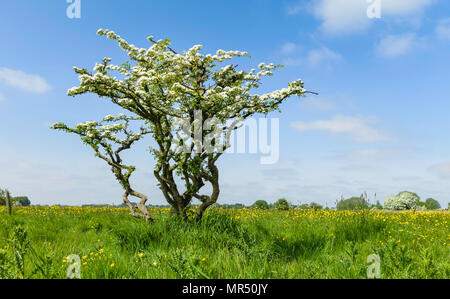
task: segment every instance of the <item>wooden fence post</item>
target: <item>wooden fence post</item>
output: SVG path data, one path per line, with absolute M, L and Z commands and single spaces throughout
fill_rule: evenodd
M 12 215 L 12 203 L 10 194 L 8 190 L 6 190 L 6 203 L 7 211 L 9 215 Z

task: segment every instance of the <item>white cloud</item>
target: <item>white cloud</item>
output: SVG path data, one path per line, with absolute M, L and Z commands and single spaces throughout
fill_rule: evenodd
M 4 100 L 5 99 L 3 95 L 0 93 L 0 102 Z
M 312 67 L 316 67 L 321 66 L 342 60 L 342 56 L 326 47 L 323 46 L 317 49 L 313 49 L 308 51 L 303 51 L 301 47 L 293 43 L 287 43 L 282 46 L 281 51 L 282 56 L 283 55 L 287 57 L 284 60 L 284 64 L 290 66 L 299 66 L 306 65 Z
M 338 115 L 329 120 L 321 120 L 310 122 L 292 122 L 290 126 L 299 131 L 325 131 L 338 134 L 347 134 L 354 140 L 360 142 L 370 142 L 387 141 L 391 140 L 390 138 L 377 129 L 371 126 L 371 124 L 376 121 L 372 118 L 367 118 L 347 116 Z
M 445 163 L 436 164 L 430 167 L 430 170 L 439 176 L 443 178 L 450 178 L 450 162 L 443 162 Z
M 336 156 L 336 158 L 351 161 L 357 161 L 376 162 L 384 160 L 404 158 L 410 154 L 416 149 L 408 147 L 404 147 L 400 148 L 395 148 L 373 149 L 365 149 L 352 151 L 346 154 Z
M 315 66 L 327 61 L 337 61 L 341 59 L 342 58 L 340 55 L 325 47 L 322 47 L 322 48 L 309 51 L 307 55 L 307 61 L 310 65 Z
M 38 94 L 47 92 L 51 89 L 50 85 L 47 83 L 45 79 L 37 75 L 28 74 L 22 71 L 14 70 L 6 68 L 0 68 L 0 81 L 10 86 L 21 89 L 28 92 L 34 93 L 38 93 Z
M 370 4 L 365 0 L 320 0 L 315 2 L 312 12 L 314 16 L 322 21 L 321 28 L 326 34 L 345 34 L 363 31 L 369 27 L 374 21 L 367 16 L 367 10 Z M 381 0 L 381 8 L 382 18 L 387 17 L 397 17 L 419 15 L 426 7 L 434 2 L 434 0 Z
M 436 33 L 438 37 L 439 38 L 443 40 L 450 40 L 450 18 L 448 19 L 441 20 L 436 28 Z
M 314 16 L 322 21 L 321 28 L 324 32 L 331 34 L 348 33 L 360 31 L 366 28 L 370 25 L 370 20 L 367 16 L 367 4 L 365 0 L 319 0 L 314 8 Z
M 284 54 L 291 54 L 297 51 L 298 47 L 295 43 L 289 42 L 282 46 L 281 53 Z
M 434 0 L 382 0 L 382 11 L 389 15 L 408 15 L 420 13 L 425 8 L 429 5 L 436 1 Z
M 304 5 L 300 3 L 299 4 L 291 6 L 286 7 L 286 13 L 289 15 L 296 15 L 301 12 L 304 8 Z
M 363 150 L 360 150 L 354 151 L 341 157 L 347 160 L 366 161 L 375 161 L 384 160 L 389 158 L 392 157 L 392 152 L 375 149 L 367 149 Z
M 302 108 L 304 108 L 312 110 L 330 110 L 336 108 L 336 104 L 332 102 L 321 98 L 317 98 L 315 97 L 313 98 L 306 98 L 303 102 L 302 100 L 300 104 Z
M 380 41 L 376 48 L 376 51 L 379 55 L 387 57 L 395 57 L 403 55 L 407 53 L 417 46 L 419 42 L 417 36 L 411 32 L 410 34 L 394 35 L 390 35 Z

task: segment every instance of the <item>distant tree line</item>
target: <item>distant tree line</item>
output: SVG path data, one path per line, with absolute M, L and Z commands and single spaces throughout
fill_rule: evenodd
M 422 202 L 416 193 L 405 191 L 393 197 L 388 197 L 383 206 L 378 199 L 374 204 L 370 202 L 366 192 L 358 197 L 354 196 L 346 199 L 342 198 L 336 204 L 335 210 L 341 211 L 348 210 L 362 210 L 366 209 L 387 210 L 405 210 L 409 209 L 422 210 L 436 210 L 441 209 L 440 203 L 436 200 L 432 198 L 429 198 Z M 256 208 L 266 210 L 272 209 L 279 210 L 300 209 L 309 210 L 307 209 L 316 210 L 329 209 L 328 207 L 324 207 L 316 202 L 306 203 L 298 205 L 294 205 L 284 198 L 282 198 L 271 204 L 264 200 L 258 200 L 249 208 Z M 239 207 L 244 205 L 237 204 Z
M 294 205 L 286 199 L 284 198 L 280 198 L 282 199 L 278 199 L 275 203 L 271 204 L 264 200 L 257 200 L 254 204 L 249 207 L 251 208 L 255 208 L 265 210 L 273 209 L 276 210 L 303 209 L 308 210 L 310 209 L 313 210 L 320 210 L 324 209 L 324 207 L 316 202 L 312 202 L 309 204 Z
M 374 204 L 369 204 L 371 203 L 363 198 L 365 197 L 353 197 L 346 199 L 342 199 L 338 202 L 336 206 L 336 210 L 342 211 L 343 210 L 352 210 L 371 209 L 373 208 L 378 209 L 383 209 L 383 207 L 379 201 L 378 201 Z
M 412 192 L 404 191 L 395 196 L 388 197 L 383 205 L 377 200 L 375 204 L 371 204 L 367 198 L 367 195 L 364 194 L 359 197 L 351 197 L 347 199 L 341 198 L 336 204 L 335 210 L 341 211 L 348 210 L 374 209 L 401 210 L 415 209 L 418 210 L 437 210 L 442 208 L 439 202 L 432 198 L 428 198 L 424 201 L 421 201 L 419 196 Z M 229 204 L 216 204 L 213 206 L 225 209 L 232 209 L 255 208 L 266 210 L 285 210 L 294 209 L 315 210 L 330 209 L 316 202 L 294 205 L 285 198 L 281 198 L 274 203 L 269 203 L 264 200 L 257 200 L 252 205 L 247 206 L 241 203 Z M 32 201 L 26 196 L 16 196 L 11 198 L 14 206 L 30 206 Z M 128 207 L 123 203 L 117 206 L 105 204 L 87 204 L 81 206 L 83 207 Z M 0 188 L 0 206 L 6 206 L 6 190 Z M 149 208 L 170 208 L 170 205 L 148 205 Z M 450 210 L 450 202 L 448 207 Z
M 13 205 L 18 206 L 30 206 L 31 204 L 31 202 L 27 196 L 17 196 L 11 198 Z M 0 189 L 0 206 L 5 206 L 6 204 L 6 190 Z

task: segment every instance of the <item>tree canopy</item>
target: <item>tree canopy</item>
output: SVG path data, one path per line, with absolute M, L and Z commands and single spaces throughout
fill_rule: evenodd
M 368 202 L 366 201 L 361 197 L 350 197 L 352 198 L 344 199 L 341 200 L 337 203 L 336 208 L 338 210 L 356 210 L 368 208 L 369 206 Z
M 269 203 L 268 205 L 267 201 L 263 200 L 258 200 L 250 207 L 259 209 L 268 210 L 270 208 Z
M 274 208 L 278 210 L 289 210 L 291 206 L 291 203 L 287 200 L 284 198 L 282 198 L 278 200 L 274 203 Z
M 30 206 L 31 204 L 31 203 L 30 199 L 26 196 L 17 196 L 12 198 L 13 202 L 17 205 L 24 206 Z
M 388 210 L 405 210 L 416 209 L 419 204 L 420 200 L 420 197 L 415 193 L 407 191 L 403 191 L 398 194 L 399 195 L 389 197 L 385 200 L 384 204 L 384 208 Z
M 311 202 L 309 205 L 309 209 L 316 210 L 322 210 L 323 208 L 323 206 L 315 202 Z
M 436 200 L 432 198 L 428 198 L 427 200 L 426 198 L 425 204 L 426 208 L 430 210 L 434 210 L 441 209 L 441 207 L 440 203 Z

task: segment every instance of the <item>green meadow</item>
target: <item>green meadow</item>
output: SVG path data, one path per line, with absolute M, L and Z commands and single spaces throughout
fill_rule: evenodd
M 369 211 L 293 210 L 285 211 L 250 209 L 210 209 L 200 223 L 189 223 L 171 215 L 168 209 L 150 209 L 155 222 L 150 223 L 131 217 L 126 209 L 111 208 L 51 207 L 28 207 L 14 208 L 12 216 L 8 215 L 5 208 L 0 208 L 0 278 L 67 278 L 68 269 L 75 271 L 79 267 L 81 279 L 124 278 L 179 278 L 200 279 L 277 278 L 292 279 L 335 278 L 352 279 L 372 277 L 378 266 L 380 278 L 449 278 L 450 232 L 449 228 L 450 216 L 449 212 L 397 212 Z M 79 262 L 71 257 L 79 257 Z

